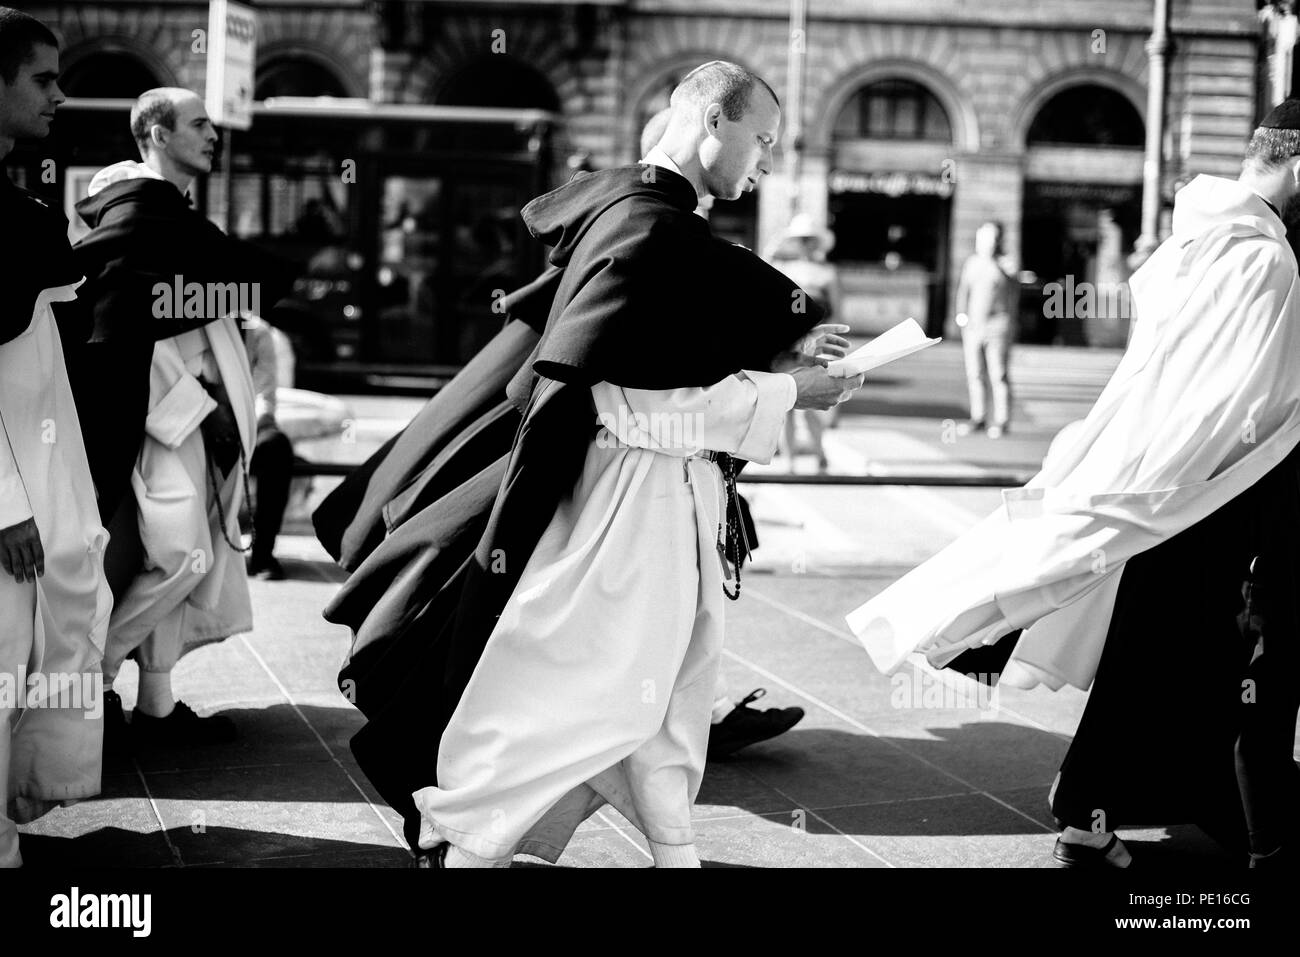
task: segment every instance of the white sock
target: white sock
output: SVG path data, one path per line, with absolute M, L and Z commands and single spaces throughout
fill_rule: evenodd
M 444 868 L 489 868 L 510 867 L 512 858 L 508 857 L 497 860 L 492 860 L 480 857 L 452 844 L 448 849 L 444 861 Z
M 656 868 L 700 868 L 701 866 L 694 844 L 676 845 L 661 844 L 653 841 L 648 841 Z
M 1112 832 L 1094 832 L 1067 826 L 1059 835 L 1064 843 L 1086 846 L 1100 849 L 1106 846 L 1111 840 Z M 1118 840 L 1106 856 L 1108 860 L 1120 867 L 1127 867 L 1131 862 L 1131 856 L 1122 841 Z
M 137 709 L 152 717 L 164 718 L 172 712 L 176 703 L 172 688 L 170 672 L 153 672 L 141 670 L 139 676 L 139 685 L 136 705 Z

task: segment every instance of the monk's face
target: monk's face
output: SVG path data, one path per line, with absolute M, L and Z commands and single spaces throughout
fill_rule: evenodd
M 217 137 L 216 131 L 207 114 L 203 101 L 196 96 L 190 95 L 179 99 L 175 104 L 176 121 L 174 130 L 159 129 L 162 150 L 177 168 L 192 176 L 211 171 Z
M 57 48 L 46 44 L 36 44 L 29 59 L 20 66 L 12 84 L 0 75 L 0 137 L 16 139 L 42 138 L 48 135 L 57 107 L 67 99 L 58 86 L 59 58 Z
M 756 188 L 761 177 L 773 171 L 773 150 L 777 140 L 781 116 L 779 107 L 768 92 L 756 84 L 752 91 L 748 110 L 737 121 L 728 120 L 719 103 L 710 105 L 705 112 L 706 136 L 700 147 L 700 158 L 705 184 L 710 194 L 719 199 L 732 200 Z

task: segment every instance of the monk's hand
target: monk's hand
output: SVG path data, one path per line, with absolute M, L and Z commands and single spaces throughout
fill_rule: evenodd
M 777 355 L 771 364 L 770 371 L 774 373 L 793 373 L 798 369 L 818 367 L 824 367 L 828 360 L 815 358 L 798 351 L 787 351 Z
M 0 531 L 0 561 L 6 573 L 11 575 L 20 583 L 31 581 L 44 574 L 44 555 L 39 533 L 34 519 L 28 519 Z
M 854 391 L 862 385 L 865 376 L 836 377 L 829 374 L 826 369 L 820 366 L 812 366 L 795 370 L 791 373 L 796 382 L 797 394 L 794 409 L 828 410 L 851 396 Z
M 203 420 L 200 426 L 204 439 L 206 449 L 223 478 L 227 475 L 239 459 L 241 444 L 237 423 L 230 405 L 223 403 L 219 403 Z
M 843 358 L 847 353 L 851 343 L 840 334 L 849 332 L 850 326 L 843 324 L 822 324 L 812 328 L 795 346 L 795 351 L 810 357 L 832 359 Z

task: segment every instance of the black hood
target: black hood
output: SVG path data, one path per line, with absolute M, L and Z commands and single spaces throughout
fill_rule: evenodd
M 612 206 L 621 201 L 640 198 L 663 202 L 691 214 L 698 205 L 698 198 L 689 180 L 677 173 L 652 165 L 634 165 L 590 173 L 580 173 L 567 184 L 533 200 L 523 207 L 521 215 L 531 234 L 552 249 L 548 259 L 553 266 L 566 266 L 573 251 L 595 221 Z
M 78 202 L 74 208 L 85 224 L 93 230 L 101 225 L 109 212 L 117 207 L 130 206 L 135 213 L 152 212 L 156 214 L 177 216 L 193 212 L 188 199 L 169 181 L 151 178 L 141 177 L 112 183 L 93 195 Z
M 531 365 L 537 375 L 562 382 L 587 385 L 602 381 L 629 388 L 660 389 L 709 386 L 742 369 L 765 371 L 779 352 L 790 348 L 822 315 L 822 310 L 787 277 L 744 248 L 713 236 L 705 219 L 694 214 L 699 199 L 687 178 L 659 167 L 638 165 L 584 175 L 524 206 L 522 217 L 534 236 L 551 247 L 550 262 L 558 272 L 545 331 Z M 512 385 L 512 395 L 522 394 L 518 378 Z
M 4 173 L 0 172 L 0 319 L 0 343 L 8 342 L 25 332 L 33 319 L 36 299 L 43 290 L 77 283 L 84 275 L 75 260 L 67 240 L 67 223 L 60 211 L 34 194 L 14 186 Z

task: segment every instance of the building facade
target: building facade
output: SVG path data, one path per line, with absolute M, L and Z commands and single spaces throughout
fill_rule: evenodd
M 979 224 L 994 219 L 1004 226 L 1004 251 L 1022 270 L 1022 339 L 1122 345 L 1128 316 L 1049 316 L 1043 287 L 1069 278 L 1074 285 L 1123 283 L 1140 228 L 1154 0 L 803 0 L 804 18 L 792 27 L 791 0 L 478 0 L 261 0 L 257 96 L 366 97 L 378 103 L 541 111 L 555 117 L 543 179 L 558 184 L 576 169 L 635 162 L 641 128 L 685 72 L 709 58 L 732 59 L 762 74 L 785 101 L 787 128 L 774 172 L 755 196 L 714 207 L 714 228 L 761 251 L 771 246 L 797 210 L 830 227 L 846 295 L 846 318 L 862 331 L 877 331 L 910 314 L 950 333 L 955 282 Z M 1274 37 L 1253 0 L 1169 0 L 1169 45 L 1160 191 L 1166 214 L 1175 188 L 1198 173 L 1235 177 L 1249 132 L 1272 103 L 1268 81 Z M 164 0 L 145 2 L 19 3 L 61 32 L 66 83 L 75 97 L 135 95 L 142 83 L 203 87 L 205 57 L 192 51 L 194 31 L 206 27 L 206 4 Z

